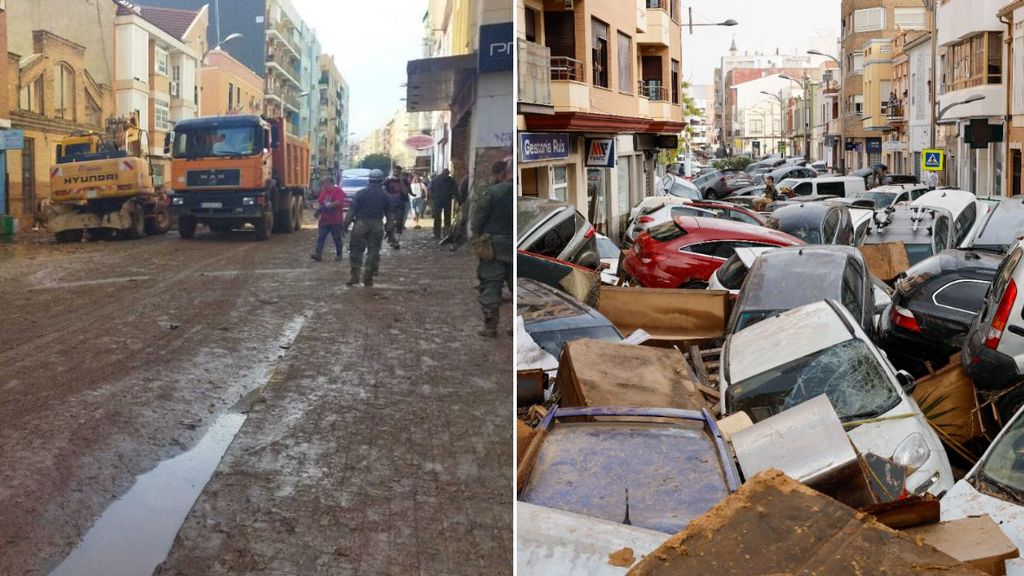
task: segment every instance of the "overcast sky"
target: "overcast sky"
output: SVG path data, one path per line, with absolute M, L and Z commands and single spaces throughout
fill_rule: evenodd
M 687 8 L 693 6 L 694 22 L 719 22 L 732 18 L 740 23 L 733 27 L 699 27 L 691 36 L 685 26 L 683 33 L 683 59 L 684 77 L 695 84 L 712 84 L 714 68 L 720 63 L 720 58 L 727 53 L 734 35 L 740 52 L 760 50 L 765 53 L 774 53 L 776 48 L 789 53 L 806 51 L 808 38 L 824 32 L 836 38 L 840 25 L 840 0 L 683 0 L 683 23 L 687 21 Z
M 406 72 L 407 61 L 421 58 L 423 30 L 422 21 L 428 4 L 423 0 L 292 0 L 304 21 L 316 30 L 323 54 L 334 54 L 336 64 L 350 87 L 349 118 L 354 141 L 361 139 L 374 129 L 385 124 L 398 109 L 404 107 Z

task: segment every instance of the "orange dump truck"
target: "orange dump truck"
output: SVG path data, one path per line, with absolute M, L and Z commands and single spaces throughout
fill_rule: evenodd
M 206 224 L 212 231 L 227 232 L 251 224 L 257 240 L 266 240 L 272 232 L 287 233 L 301 228 L 303 200 L 310 184 L 310 143 L 287 134 L 284 118 L 267 119 L 253 114 L 194 118 L 179 121 L 165 144 L 172 157 L 169 200 L 171 213 L 177 216 L 180 236 L 185 239 L 193 238 L 198 224 Z

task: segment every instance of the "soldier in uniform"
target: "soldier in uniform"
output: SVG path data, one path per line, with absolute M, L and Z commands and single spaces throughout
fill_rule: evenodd
M 378 271 L 381 247 L 384 239 L 385 227 L 383 220 L 387 217 L 389 227 L 391 217 L 390 200 L 383 187 L 384 175 L 380 170 L 374 169 L 369 173 L 369 185 L 355 195 L 345 219 L 343 231 L 352 226 L 350 245 L 351 276 L 346 285 L 355 286 L 360 282 L 360 275 L 362 271 L 362 283 L 366 286 L 373 286 L 373 277 Z M 367 255 L 364 269 L 364 251 Z
M 484 328 L 478 333 L 482 336 L 492 338 L 497 336 L 500 306 L 502 302 L 502 287 L 506 284 L 511 285 L 513 248 L 513 188 L 511 180 L 511 167 L 507 161 L 499 161 L 492 165 L 493 184 L 489 187 L 473 202 L 470 225 L 473 236 L 474 250 L 480 260 L 478 267 L 480 299 L 484 315 Z

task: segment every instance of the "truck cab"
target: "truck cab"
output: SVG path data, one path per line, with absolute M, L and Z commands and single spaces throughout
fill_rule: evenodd
M 291 147 L 306 144 L 306 162 L 308 166 L 308 144 L 302 141 L 288 142 L 281 139 L 285 128 L 283 119 L 268 119 L 253 115 L 233 115 L 196 118 L 179 121 L 165 143 L 165 149 L 172 155 L 170 188 L 171 212 L 179 217 L 179 232 L 184 239 L 193 238 L 198 223 L 207 224 L 211 230 L 226 233 L 249 223 L 255 228 L 257 240 L 265 240 L 272 232 L 289 232 L 301 226 L 303 184 L 288 181 L 288 162 L 302 162 L 301 157 L 289 158 L 285 152 L 294 153 Z

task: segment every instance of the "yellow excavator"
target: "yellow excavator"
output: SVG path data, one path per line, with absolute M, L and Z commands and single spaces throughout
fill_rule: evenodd
M 134 239 L 145 235 L 166 233 L 171 225 L 167 196 L 154 187 L 151 164 L 143 150 L 143 137 L 148 133 L 139 129 L 136 115 L 107 119 L 105 134 L 94 132 L 76 133 L 61 140 L 56 149 L 56 162 L 50 169 L 51 198 L 44 217 L 47 228 L 59 242 L 81 242 L 86 232 L 94 239 L 109 239 L 115 237 Z

